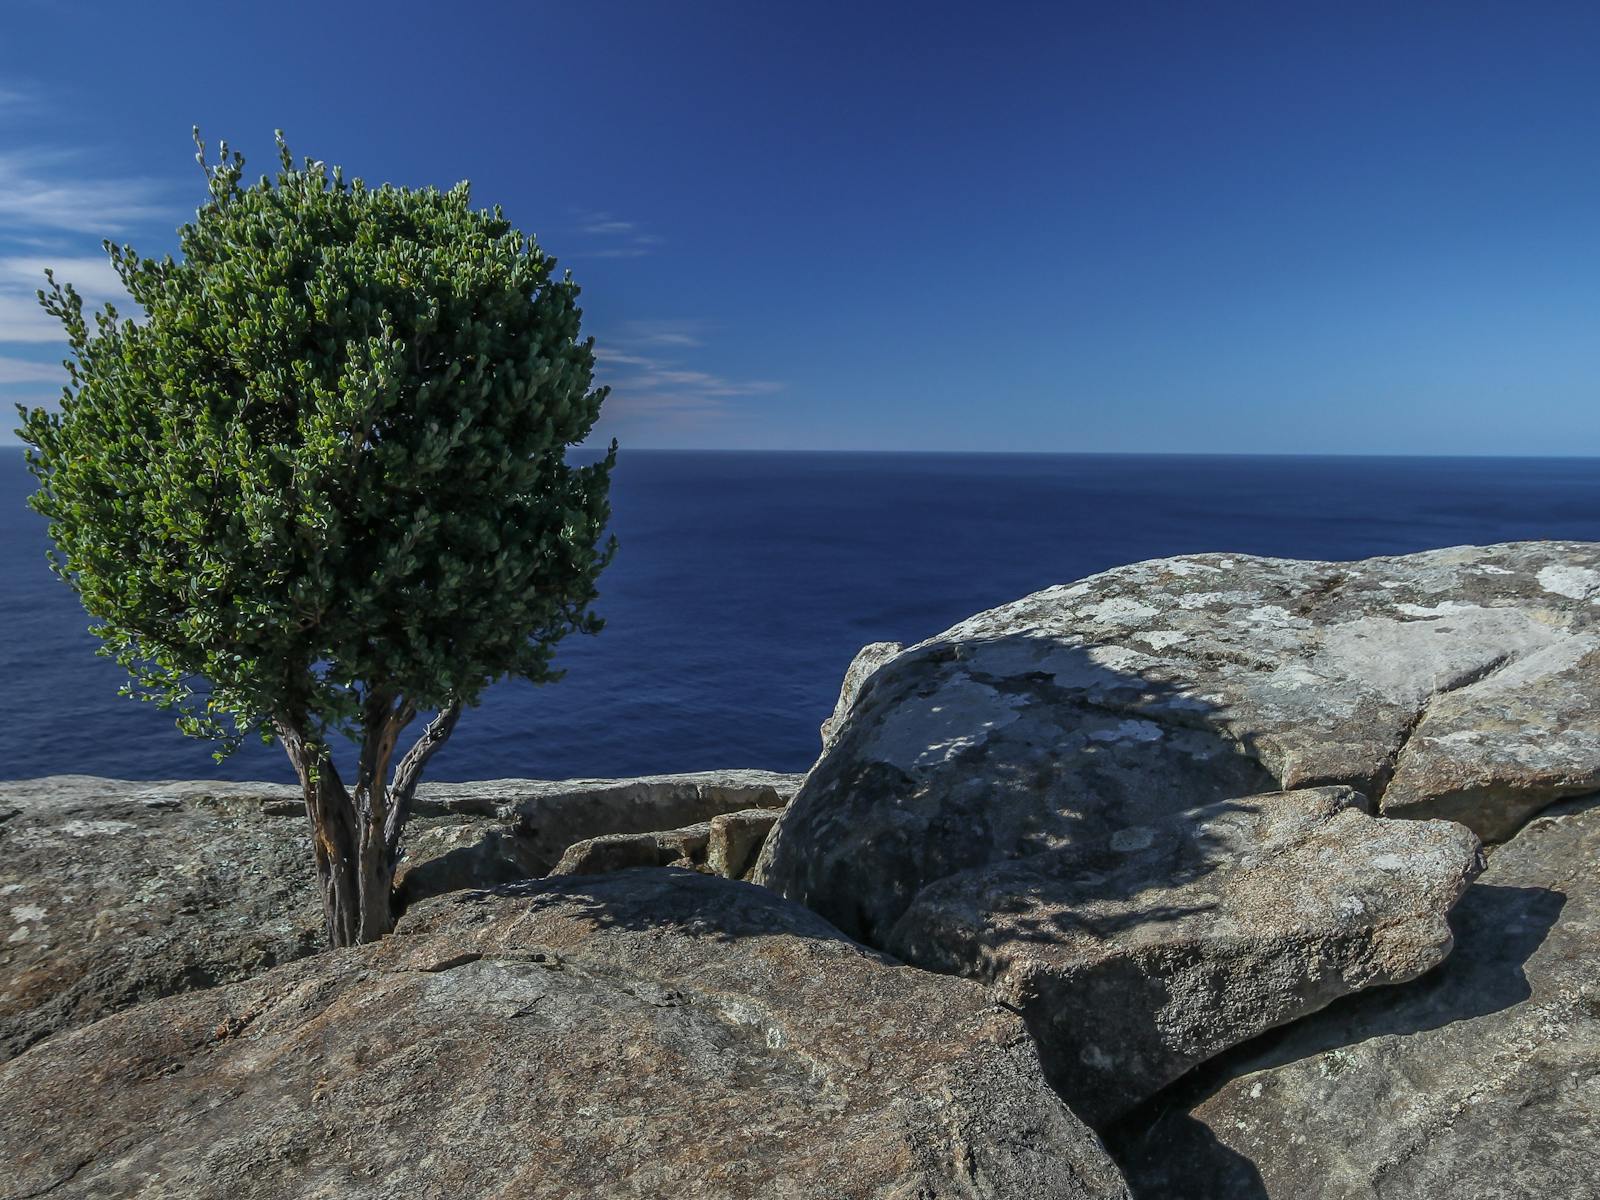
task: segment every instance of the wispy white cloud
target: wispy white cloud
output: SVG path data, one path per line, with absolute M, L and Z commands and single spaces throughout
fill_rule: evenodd
M 105 255 L 88 251 L 107 235 L 121 235 L 144 223 L 172 225 L 178 208 L 166 200 L 173 190 L 152 180 L 112 175 L 96 168 L 88 153 L 26 145 L 11 137 L 12 148 L 0 150 L 0 343 L 61 343 L 62 327 L 38 306 L 36 298 L 47 268 L 54 268 L 59 280 L 72 283 L 92 309 L 112 300 L 127 308 L 127 297 Z M 0 117 L 7 120 L 39 106 L 41 93 L 9 82 L 0 87 Z
M 126 296 L 122 282 L 108 256 L 102 254 L 93 256 L 0 256 L 0 285 L 23 283 L 36 287 L 43 286 L 46 271 L 51 269 L 59 282 L 72 284 L 83 296 L 103 299 Z
M 661 236 L 646 232 L 640 222 L 618 218 L 607 212 L 577 210 L 575 233 L 582 237 L 572 251 L 576 256 L 592 258 L 636 258 L 648 255 L 663 242 Z
M 55 152 L 0 152 L 0 225 L 16 227 L 26 234 L 48 229 L 100 236 L 119 234 L 142 222 L 172 218 L 175 209 L 163 201 L 164 188 L 149 179 L 117 178 L 80 174 L 75 169 L 80 156 Z
M 594 351 L 595 357 L 603 366 L 620 365 L 629 365 L 646 366 L 651 364 L 652 360 L 644 357 L 619 351 L 610 347 L 597 345 Z
M 62 326 L 42 310 L 32 295 L 18 291 L 0 290 L 0 343 L 37 343 L 62 341 L 64 337 Z
M 673 369 L 658 367 L 637 375 L 618 380 L 613 386 L 619 390 L 635 392 L 658 392 L 675 389 L 689 391 L 706 398 L 723 398 L 765 395 L 781 390 L 782 385 L 776 381 L 764 380 L 738 381 L 702 371 Z
M 65 371 L 59 364 L 0 356 L 0 384 L 34 384 L 63 382 Z
M 45 284 L 44 273 L 47 268 L 53 269 L 59 282 L 73 284 L 90 308 L 95 309 L 110 301 L 122 309 L 131 309 L 131 304 L 110 262 L 103 256 L 18 256 L 0 258 L 0 342 L 25 343 L 60 342 L 63 338 L 62 326 L 39 306 L 35 292 Z
M 615 220 L 604 214 L 599 214 L 580 227 L 581 231 L 588 234 L 607 235 L 632 235 L 638 233 L 638 226 L 636 222 Z
M 775 380 L 733 378 L 681 361 L 680 354 L 703 347 L 711 331 L 705 321 L 635 321 L 623 325 L 615 339 L 596 349 L 600 380 L 613 388 L 604 410 L 605 423 L 611 427 L 685 428 L 717 422 L 736 414 L 738 402 L 778 392 L 784 385 Z
M 663 320 L 643 321 L 627 322 L 618 333 L 618 344 L 626 347 L 681 348 L 702 346 L 709 331 L 706 322 L 693 320 Z

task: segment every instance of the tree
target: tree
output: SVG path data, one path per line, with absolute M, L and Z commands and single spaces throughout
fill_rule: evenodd
M 567 632 L 598 632 L 596 578 L 616 548 L 604 533 L 616 443 L 598 463 L 569 465 L 564 451 L 588 436 L 608 389 L 592 389 L 593 340 L 579 341 L 578 286 L 496 210 L 473 210 L 466 182 L 446 191 L 368 186 L 308 158 L 297 169 L 279 132 L 280 172 L 244 187 L 244 158 L 223 143 L 213 165 L 195 132 L 209 197 L 180 235 L 180 256 L 153 260 L 106 242 L 111 261 L 143 316 L 128 320 L 110 306 L 87 319 L 81 297 L 50 274 L 39 302 L 64 324 L 72 352 L 59 412 L 20 407 L 28 461 L 39 487 L 29 503 L 50 521 L 53 567 L 79 594 L 108 653 L 131 673 L 124 692 L 174 710 L 185 733 L 220 739 L 219 759 L 248 735 L 281 742 L 302 785 L 313 834 L 329 943 L 336 946 L 378 939 L 392 928 L 392 875 L 422 769 L 489 684 L 506 676 L 553 681 L 552 650 Z M 359 746 L 353 783 L 342 780 L 332 753 L 339 736 Z M 433 714 L 404 754 L 398 742 L 420 714 Z

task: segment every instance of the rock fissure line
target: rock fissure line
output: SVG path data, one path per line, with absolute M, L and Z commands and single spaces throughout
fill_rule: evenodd
M 48 1195 L 69 1183 L 86 1167 L 95 1161 L 96 1156 L 90 1156 L 76 1163 L 64 1176 L 40 1189 L 30 1192 L 17 1194 L 17 1200 L 35 1200 L 39 1197 Z
M 1434 689 L 1413 715 L 1402 727 L 1395 749 L 1388 755 L 1386 768 L 1372 797 L 1372 815 L 1382 817 L 1382 801 L 1397 774 L 1401 759 L 1405 753 L 1413 736 L 1424 721 L 1434 705 L 1441 697 L 1466 690 L 1485 681 L 1517 660 L 1515 655 L 1506 652 L 1477 667 L 1463 673 L 1443 686 Z

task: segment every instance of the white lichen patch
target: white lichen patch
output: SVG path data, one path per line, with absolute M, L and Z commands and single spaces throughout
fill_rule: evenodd
M 1538 584 L 1547 591 L 1574 599 L 1583 600 L 1600 592 L 1600 573 L 1592 569 L 1563 564 L 1552 564 L 1541 569 L 1536 576 Z
M 1255 593 L 1239 591 L 1220 591 L 1191 593 L 1180 596 L 1177 601 L 1179 607 L 1186 610 L 1194 610 L 1216 606 L 1246 608 L 1258 606 L 1261 597 Z
M 1139 719 L 1125 719 L 1110 728 L 1093 730 L 1086 735 L 1091 740 L 1102 742 L 1152 742 L 1160 740 L 1163 736 L 1163 729 L 1153 722 Z
M 1480 731 L 1472 729 L 1460 730 L 1434 737 L 1423 736 L 1422 740 L 1431 744 L 1453 747 L 1457 746 L 1475 748 L 1481 746 L 1484 741 L 1484 734 Z
M 74 819 L 66 822 L 60 827 L 62 832 L 70 836 L 81 838 L 116 834 L 137 828 L 132 822 L 109 819 Z
M 1447 619 L 1404 620 L 1367 616 L 1325 627 L 1315 664 L 1319 675 L 1369 689 L 1398 704 L 1420 704 L 1441 691 L 1454 690 L 1465 677 L 1492 670 L 1510 656 L 1524 655 L 1548 646 L 1562 635 L 1515 609 L 1494 609 L 1465 605 L 1453 610 Z
M 1396 611 L 1405 615 L 1420 618 L 1433 618 L 1450 616 L 1456 614 L 1480 612 L 1484 611 L 1480 606 L 1450 601 L 1445 601 L 1435 605 L 1427 606 L 1410 603 L 1399 603 L 1394 606 Z
M 1134 827 L 1115 831 L 1110 840 L 1111 849 L 1121 852 L 1132 852 L 1142 850 L 1150 846 L 1154 840 L 1154 831 L 1148 827 Z
M 1306 619 L 1296 617 L 1289 610 L 1277 605 L 1264 605 L 1245 612 L 1245 619 L 1253 625 L 1286 625 L 1305 626 L 1310 623 Z
M 1093 691 L 1110 687 L 1126 686 L 1143 671 L 1159 665 L 1159 660 L 1128 647 L 1114 646 L 1094 646 L 1082 650 L 1064 647 L 1046 657 L 1041 664 L 1049 672 L 1056 686 L 1071 690 Z
M 1138 624 L 1157 614 L 1159 609 L 1129 597 L 1113 597 L 1078 610 L 1078 617 L 1095 624 L 1126 626 Z
M 962 751 L 984 742 L 996 731 L 1018 720 L 1018 709 L 1028 702 L 1026 697 L 1005 693 L 967 677 L 959 676 L 946 680 L 932 695 L 909 698 L 895 707 L 874 731 L 866 747 L 868 757 L 910 771 L 942 764 Z
M 41 906 L 32 904 L 24 904 L 10 907 L 10 914 L 13 921 L 19 923 L 43 921 L 47 910 Z
M 1173 630 L 1153 630 L 1138 633 L 1133 635 L 1135 639 L 1145 643 L 1155 650 L 1159 651 L 1180 644 L 1189 639 L 1192 635 L 1181 631 Z

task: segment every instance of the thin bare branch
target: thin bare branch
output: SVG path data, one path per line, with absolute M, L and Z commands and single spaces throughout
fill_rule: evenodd
M 400 834 L 409 815 L 415 792 L 427 762 L 449 737 L 461 713 L 461 702 L 453 701 L 437 714 L 396 766 L 393 782 L 389 790 L 390 805 L 385 826 L 385 836 L 391 855 L 398 850 Z

